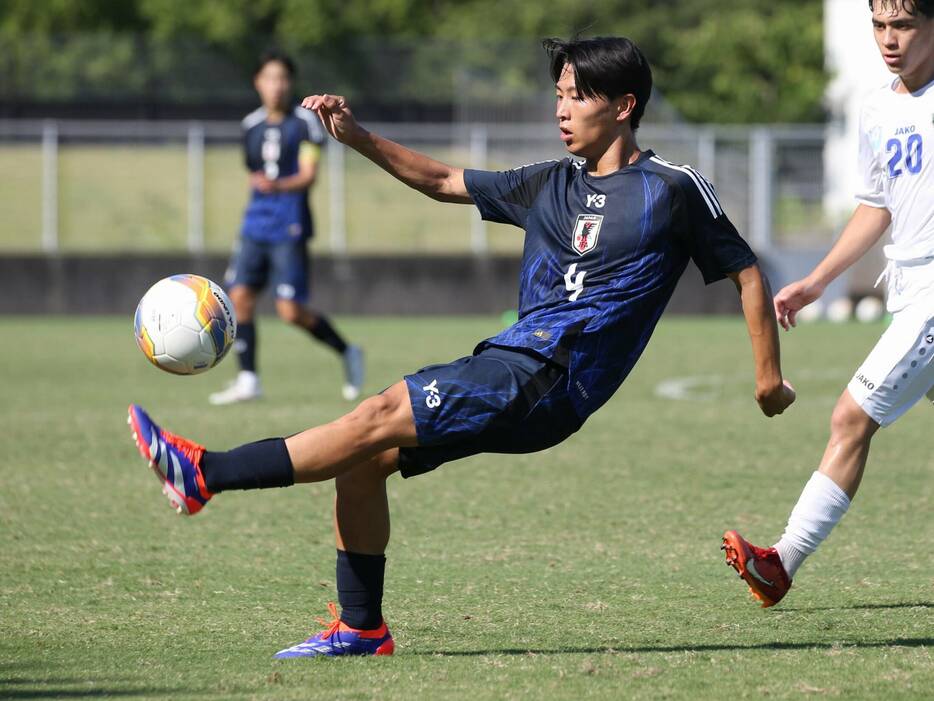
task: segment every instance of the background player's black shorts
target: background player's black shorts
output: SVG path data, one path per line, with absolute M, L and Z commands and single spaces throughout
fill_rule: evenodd
M 487 346 L 471 356 L 446 364 L 432 365 L 405 377 L 414 416 L 419 447 L 400 449 L 400 471 L 404 478 L 431 471 L 443 463 L 480 453 L 532 453 L 556 445 L 578 430 L 582 425 L 569 400 L 567 370 L 530 352 Z
M 280 242 L 261 242 L 242 236 L 235 251 L 225 276 L 225 282 L 228 289 L 238 285 L 244 285 L 259 291 L 270 284 L 277 299 L 293 300 L 304 304 L 309 298 L 309 272 L 308 241 L 303 238 L 291 239 Z

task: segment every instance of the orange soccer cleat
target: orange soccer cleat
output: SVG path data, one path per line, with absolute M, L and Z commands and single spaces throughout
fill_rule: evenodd
M 763 608 L 771 607 L 779 602 L 789 590 L 792 583 L 786 572 L 778 554 L 774 548 L 760 548 L 746 541 L 736 531 L 730 530 L 724 534 L 721 549 L 725 551 L 726 563 L 734 568 L 742 579 L 746 582 L 754 597 L 761 602 Z

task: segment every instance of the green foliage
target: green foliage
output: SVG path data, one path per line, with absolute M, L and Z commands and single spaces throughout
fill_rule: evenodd
M 296 52 L 303 67 L 333 90 L 385 100 L 414 98 L 445 103 L 456 99 L 465 75 L 489 86 L 478 91 L 518 97 L 548 90 L 539 42 L 543 36 L 623 34 L 636 40 L 654 65 L 657 87 L 687 120 L 723 122 L 814 121 L 822 118 L 821 100 L 826 79 L 823 63 L 821 4 L 808 0 L 751 0 L 730 7 L 714 0 L 650 4 L 635 0 L 556 0 L 545 4 L 511 0 L 372 0 L 363 3 L 334 0 L 87 0 L 79 3 L 66 0 L 8 0 L 0 3 L 0 69 L 11 78 L 0 85 L 0 95 L 30 95 L 40 99 L 117 94 L 183 100 L 194 95 L 243 95 L 249 92 L 248 73 L 257 52 L 273 42 Z
M 691 32 L 675 31 L 669 26 L 662 32 L 664 52 L 654 60 L 658 82 L 673 104 L 691 121 L 723 121 L 730 114 L 735 122 L 785 122 L 818 121 L 822 118 L 821 100 L 826 82 L 823 61 L 821 6 L 813 1 L 775 3 L 757 2 L 725 12 L 711 11 L 722 4 L 709 0 L 708 11 L 697 15 Z

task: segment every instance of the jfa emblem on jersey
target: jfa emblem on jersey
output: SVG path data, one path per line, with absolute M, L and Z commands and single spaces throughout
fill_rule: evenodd
M 598 238 L 604 215 L 580 214 L 577 218 L 572 235 L 572 247 L 577 254 L 582 256 L 595 248 Z

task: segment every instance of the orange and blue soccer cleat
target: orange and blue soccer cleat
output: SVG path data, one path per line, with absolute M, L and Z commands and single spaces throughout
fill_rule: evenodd
M 162 485 L 162 490 L 175 510 L 182 515 L 192 515 L 200 511 L 212 496 L 206 487 L 200 467 L 200 462 L 204 452 L 204 447 L 160 428 L 139 405 L 130 405 L 128 418 L 138 450 L 147 461 Z
M 775 605 L 786 595 L 792 584 L 777 552 L 774 548 L 763 549 L 748 542 L 735 531 L 731 530 L 724 534 L 721 549 L 725 551 L 726 563 L 734 568 L 747 584 L 754 597 L 761 602 L 763 608 Z
M 330 623 L 319 619 L 322 624 L 328 626 L 325 630 L 309 638 L 303 642 L 277 652 L 273 657 L 279 659 L 301 657 L 356 655 L 392 655 L 394 651 L 394 642 L 385 621 L 376 630 L 364 630 L 351 628 L 340 620 L 335 605 L 332 601 L 328 607 L 333 619 Z

